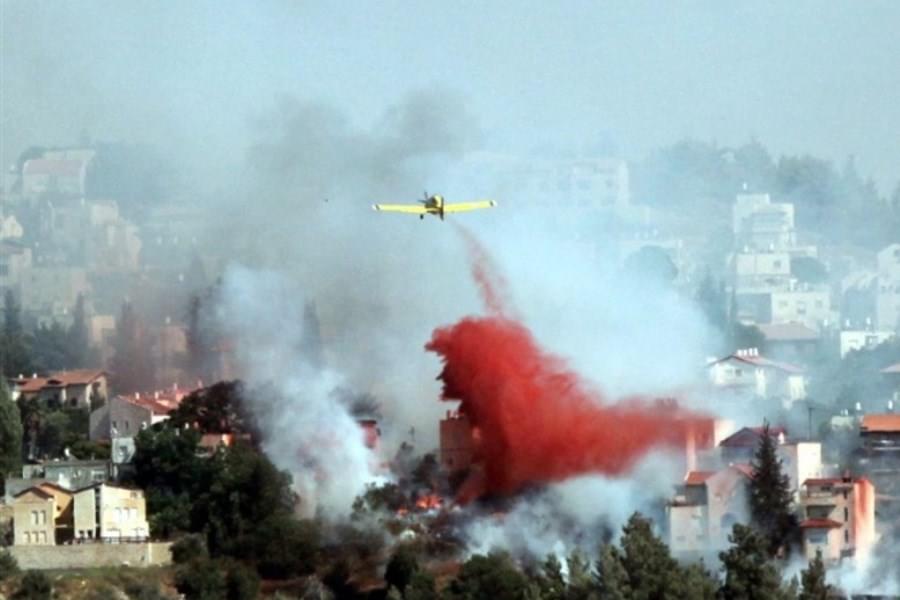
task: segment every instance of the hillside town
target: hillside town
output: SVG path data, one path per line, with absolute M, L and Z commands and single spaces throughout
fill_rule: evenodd
M 0 0 L 0 600 L 900 600 L 900 146 L 898 4 L 660 3 L 371 3 L 362 9 L 318 2 L 43 2 Z

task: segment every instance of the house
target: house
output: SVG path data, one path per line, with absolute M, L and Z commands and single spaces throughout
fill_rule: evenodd
M 49 158 L 43 157 L 25 161 L 22 168 L 22 192 L 24 196 L 37 196 L 47 193 L 61 194 L 75 196 L 84 196 L 87 171 L 90 159 L 86 158 Z
M 820 550 L 825 561 L 833 564 L 849 557 L 861 562 L 867 559 L 876 540 L 875 509 L 875 487 L 865 478 L 854 478 L 846 476 L 837 478 L 819 478 L 809 479 L 804 482 L 800 502 L 803 518 L 800 524 L 803 536 L 803 548 L 807 559 L 813 559 Z
M 757 326 L 764 337 L 766 354 L 776 359 L 803 364 L 809 364 L 814 358 L 819 348 L 820 336 L 817 331 L 801 323 L 772 323 L 770 324 L 761 324 Z
M 667 505 L 668 542 L 673 554 L 680 556 L 698 556 L 707 552 L 714 552 L 728 547 L 728 537 L 735 523 L 746 521 L 747 509 L 747 486 L 752 475 L 752 468 L 746 464 L 734 464 L 716 471 L 691 471 L 687 473 L 683 484 L 676 489 L 676 496 Z
M 136 393 L 128 396 L 120 395 L 114 396 L 108 403 L 91 412 L 89 432 L 92 440 L 111 440 L 111 460 L 116 465 L 130 463 L 135 450 L 134 437 L 145 428 L 168 419 L 171 412 L 178 407 L 184 396 L 190 393 L 174 385 L 171 389 L 158 391 L 148 394 Z
M 57 512 L 55 495 L 39 487 L 30 487 L 16 495 L 13 500 L 14 545 L 55 545 L 55 527 L 54 516 Z
M 146 516 L 146 505 L 144 491 L 102 483 L 93 485 L 77 490 L 74 494 L 74 526 L 75 540 L 80 543 L 90 540 L 98 540 L 106 542 L 137 541 L 146 541 L 149 536 L 149 527 Z
M 894 337 L 895 332 L 887 330 L 844 330 L 840 332 L 840 355 L 843 359 L 849 352 L 864 349 L 871 349 L 889 340 Z
M 806 379 L 802 368 L 788 363 L 771 360 L 759 355 L 758 349 L 753 348 L 737 350 L 734 354 L 720 359 L 712 359 L 707 365 L 710 383 L 714 388 L 746 396 L 755 396 L 780 400 L 784 408 L 789 408 L 793 403 L 806 397 Z
M 786 251 L 773 251 L 765 252 L 749 251 L 736 253 L 731 257 L 735 286 L 738 291 L 752 289 L 772 288 L 787 284 L 791 277 L 791 257 Z
M 111 471 L 111 465 L 109 461 L 101 460 L 53 460 L 24 465 L 22 469 L 23 479 L 31 479 L 40 478 L 46 481 L 54 483 L 67 489 L 72 490 L 94 483 L 104 482 L 110 479 Z
M 55 406 L 82 407 L 89 408 L 99 400 L 105 400 L 108 392 L 107 383 L 107 373 L 101 370 L 82 369 L 78 370 L 56 372 L 46 377 L 39 377 L 35 374 L 30 377 L 20 377 L 10 380 L 11 396 L 13 400 L 17 400 L 21 397 L 26 400 L 35 400 Z
M 782 464 L 782 471 L 789 476 L 790 489 L 797 493 L 803 481 L 809 478 L 822 476 L 825 468 L 822 462 L 822 454 L 821 443 L 817 441 L 796 441 L 787 439 L 785 429 L 781 427 L 771 427 L 769 433 L 776 445 L 776 453 Z M 749 464 L 754 460 L 756 452 L 760 444 L 763 433 L 763 427 L 744 427 L 731 436 L 722 441 L 719 445 L 721 461 L 725 464 Z
M 796 246 L 795 217 L 794 205 L 790 203 L 773 203 L 769 194 L 737 194 L 732 213 L 734 237 L 737 246 L 760 250 L 779 250 Z

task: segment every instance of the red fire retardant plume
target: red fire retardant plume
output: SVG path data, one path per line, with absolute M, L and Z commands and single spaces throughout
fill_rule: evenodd
M 669 446 L 684 449 L 688 434 L 695 425 L 695 417 L 672 409 L 648 405 L 636 399 L 610 405 L 596 392 L 589 389 L 561 359 L 542 350 L 527 329 L 517 321 L 505 315 L 495 288 L 485 274 L 489 272 L 476 264 L 473 271 L 491 315 L 486 317 L 468 317 L 453 325 L 435 330 L 425 349 L 440 354 L 445 364 L 439 378 L 443 381 L 443 398 L 461 400 L 460 411 L 467 416 L 473 427 L 474 460 L 483 467 L 483 473 L 463 486 L 460 501 L 466 501 L 485 493 L 510 494 L 530 484 L 558 481 L 581 474 L 594 473 L 616 475 L 627 471 L 650 449 Z M 485 255 L 480 246 L 470 253 L 473 259 Z M 470 251 L 477 241 L 467 235 Z

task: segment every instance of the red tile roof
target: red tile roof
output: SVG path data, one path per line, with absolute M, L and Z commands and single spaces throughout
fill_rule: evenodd
M 754 447 L 758 445 L 763 432 L 763 427 L 744 427 L 720 442 L 719 447 Z M 781 434 L 788 435 L 784 427 L 771 427 L 769 431 L 771 437 L 776 438 Z
M 24 393 L 37 392 L 45 388 L 64 387 L 71 385 L 88 385 L 106 374 L 103 370 L 95 370 L 84 369 L 77 370 L 57 372 L 45 377 L 24 377 L 11 380 L 19 390 Z
M 685 485 L 700 485 L 704 484 L 706 480 L 710 477 L 715 474 L 715 471 L 690 471 L 685 477 L 684 481 Z
M 805 370 L 798 366 L 783 362 L 778 361 L 774 361 L 758 355 L 754 356 L 733 354 L 724 358 L 710 362 L 707 366 L 708 367 L 727 361 L 734 360 L 750 364 L 762 368 L 770 368 L 794 374 L 803 374 Z
M 892 433 L 900 432 L 900 414 L 867 414 L 862 417 L 860 428 L 861 433 L 881 432 Z
M 831 519 L 819 518 L 814 519 L 806 519 L 800 523 L 800 527 L 806 529 L 827 529 L 840 528 L 842 524 Z

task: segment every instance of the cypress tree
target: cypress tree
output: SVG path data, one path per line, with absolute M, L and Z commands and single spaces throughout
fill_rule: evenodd
M 768 556 L 774 556 L 782 551 L 788 552 L 799 531 L 798 521 L 792 510 L 792 497 L 789 478 L 782 470 L 782 462 L 777 455 L 776 441 L 772 437 L 768 422 L 765 422 L 759 444 L 753 462 L 753 475 L 750 482 L 750 496 L 749 500 L 752 524 L 763 536 L 766 541 Z

